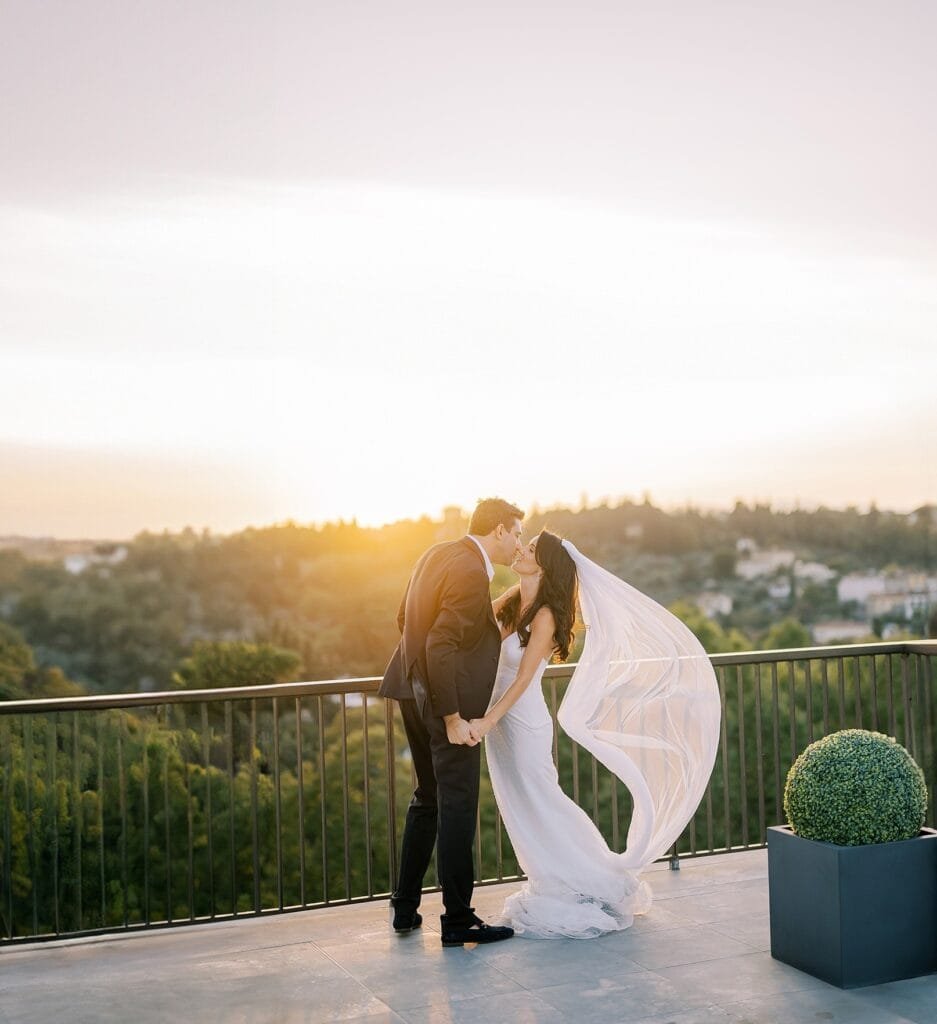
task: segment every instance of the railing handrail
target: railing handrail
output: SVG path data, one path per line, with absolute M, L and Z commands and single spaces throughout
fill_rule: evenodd
M 7 714 L 94 710 L 113 708 L 151 707 L 161 705 L 183 703 L 206 703 L 276 697 L 285 698 L 347 694 L 376 693 L 381 677 L 356 678 L 310 682 L 299 682 L 251 686 L 218 688 L 86 695 L 78 697 L 23 700 L 0 702 L 0 715 Z
M 0 701 L 0 715 L 81 711 L 141 707 L 183 703 L 207 703 L 240 700 L 377 693 L 381 677 L 360 677 L 356 678 L 192 690 L 183 689 L 168 691 L 98 694 L 75 697 Z M 714 666 L 781 662 L 868 655 L 911 654 L 937 654 L 937 640 L 893 641 L 873 643 L 710 654 L 710 660 Z M 548 666 L 545 678 L 566 678 L 571 674 L 577 662 Z
M 733 652 L 710 655 L 710 659 L 714 665 L 732 665 L 746 663 L 766 663 L 823 658 L 835 658 L 868 655 L 911 654 L 937 654 L 937 640 L 908 641 L 904 640 L 857 644 L 847 644 L 798 648 L 786 648 L 764 651 Z

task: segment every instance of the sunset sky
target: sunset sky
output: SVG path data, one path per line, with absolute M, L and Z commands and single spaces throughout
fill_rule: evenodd
M 937 499 L 937 117 L 936 5 L 920 2 L 661 3 L 597 2 L 462 4 L 444 2 L 109 2 L 0 4 L 0 139 L 0 534 L 127 538 L 142 529 L 214 528 L 356 517 L 365 524 L 428 513 L 496 492 L 527 506 L 650 494 L 657 503 L 726 506 L 741 500 L 910 508 Z

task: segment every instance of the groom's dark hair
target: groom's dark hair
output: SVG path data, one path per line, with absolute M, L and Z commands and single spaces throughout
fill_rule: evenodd
M 524 512 L 514 505 L 500 498 L 488 498 L 480 501 L 472 515 L 469 525 L 468 533 L 478 536 L 485 536 L 494 531 L 499 524 L 504 525 L 506 529 L 510 529 L 516 520 L 523 520 Z

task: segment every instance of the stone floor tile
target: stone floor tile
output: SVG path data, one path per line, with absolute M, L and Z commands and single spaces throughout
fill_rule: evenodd
M 15 1024 L 45 1024 L 59 1020 L 77 1024 L 161 1024 L 167 1021 L 210 1021 L 214 1024 L 322 1024 L 386 1011 L 387 1007 L 366 988 L 347 976 L 339 976 L 328 980 L 294 979 L 289 983 L 281 976 L 271 976 L 260 983 L 257 978 L 217 981 L 210 977 L 200 980 L 190 978 L 173 985 L 166 979 L 113 979 L 111 992 L 102 992 L 100 986 L 79 985 L 69 990 L 59 989 L 52 993 L 34 992 L 33 997 L 6 1004 L 6 1011 Z
M 598 1024 L 606 1022 L 629 1022 L 643 1018 L 675 1013 L 711 1002 L 705 998 L 686 993 L 655 973 L 626 974 L 616 981 L 600 980 L 582 981 L 535 989 L 534 994 L 580 1024 Z
M 442 947 L 439 934 L 420 929 L 400 936 L 392 933 L 365 942 L 336 943 L 320 947 L 323 953 L 336 964 L 353 976 L 372 974 L 379 968 L 387 968 L 404 972 L 410 969 L 419 969 L 434 960 L 441 963 L 447 951 Z
M 691 926 L 676 932 L 662 932 L 643 936 L 635 940 L 628 952 L 631 958 L 640 965 L 650 970 L 680 965 L 684 965 L 742 955 L 751 952 L 750 946 L 707 926 Z
M 655 900 L 647 914 L 639 915 L 634 918 L 631 928 L 625 930 L 640 934 L 652 931 L 663 931 L 686 926 L 687 919 L 671 909 L 672 899 L 658 899 L 655 895 Z
M 834 1024 L 910 1024 L 911 1019 L 903 1015 L 890 999 L 879 1005 L 863 997 L 862 990 L 844 991 L 829 985 L 823 988 L 768 995 L 760 994 L 742 1001 L 723 1004 L 725 1010 L 730 1014 L 732 1022 L 744 1022 L 751 1024 L 815 1024 L 822 1021 Z
M 405 1024 L 404 1018 L 388 1008 L 376 1013 L 365 1016 L 350 1018 L 346 1018 L 342 1024 Z
M 520 992 L 524 988 L 506 975 L 472 957 L 471 951 L 458 947 L 444 950 L 440 957 L 415 958 L 408 963 L 376 961 L 370 965 L 352 966 L 355 978 L 385 1004 L 398 1013 L 415 1007 L 432 1005 L 506 992 Z
M 408 1024 L 479 1024 L 486 1021 L 502 1021 L 511 1024 L 566 1024 L 568 1017 L 527 991 L 499 994 L 422 1007 L 401 1011 L 401 1015 Z
M 703 1006 L 666 1014 L 641 1018 L 630 1023 L 632 1024 L 739 1024 L 738 1020 L 725 1009 L 715 1005 Z
M 774 959 L 766 952 L 752 952 L 742 955 L 692 964 L 661 968 L 653 972 L 668 981 L 689 997 L 703 997 L 705 1001 L 722 1005 L 739 999 L 739 993 L 773 994 L 808 989 L 830 988 L 826 983 Z
M 754 913 L 735 916 L 718 921 L 710 926 L 713 930 L 720 932 L 755 949 L 762 951 L 770 951 L 770 922 L 768 913 Z
M 667 902 L 668 911 L 682 917 L 687 921 L 698 924 L 714 924 L 744 914 L 766 914 L 768 910 L 768 893 L 766 883 L 745 881 L 735 886 L 720 886 L 704 893 L 675 897 Z
M 609 937 L 587 941 L 555 939 L 517 939 L 488 946 L 479 946 L 472 952 L 475 957 L 521 984 L 524 988 L 531 989 L 577 981 L 616 981 L 624 975 L 643 972 L 645 968 L 622 954 L 620 947 L 605 945 Z
M 146 947 L 136 943 L 129 943 L 122 946 L 116 944 L 99 950 L 96 958 L 89 960 L 81 949 L 52 951 L 52 956 L 19 963 L 15 969 L 0 971 L 0 995 L 41 993 L 52 988 L 50 979 L 55 978 L 54 988 L 67 992 L 70 988 L 92 983 L 95 977 L 103 984 L 114 978 L 120 979 L 121 985 L 148 985 L 155 980 L 170 990 L 188 985 L 218 984 L 230 977 L 236 981 L 251 977 L 264 978 L 294 974 L 305 979 L 333 979 L 345 973 L 318 947 L 311 943 L 297 943 L 282 947 L 230 950 L 222 946 L 204 945 L 199 955 L 191 955 L 183 962 L 156 952 L 148 956 Z
M 937 1019 L 937 973 L 921 977 L 879 985 L 850 990 L 854 994 L 868 1004 L 886 1008 L 902 1014 L 909 1020 L 919 1024 L 933 1024 Z

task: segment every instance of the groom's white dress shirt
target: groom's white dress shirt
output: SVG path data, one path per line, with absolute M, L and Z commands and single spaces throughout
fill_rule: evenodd
M 485 549 L 477 537 L 468 533 L 467 535 L 478 547 L 481 552 L 485 565 L 489 580 L 490 582 L 493 578 L 494 574 L 494 569 L 489 557 Z

